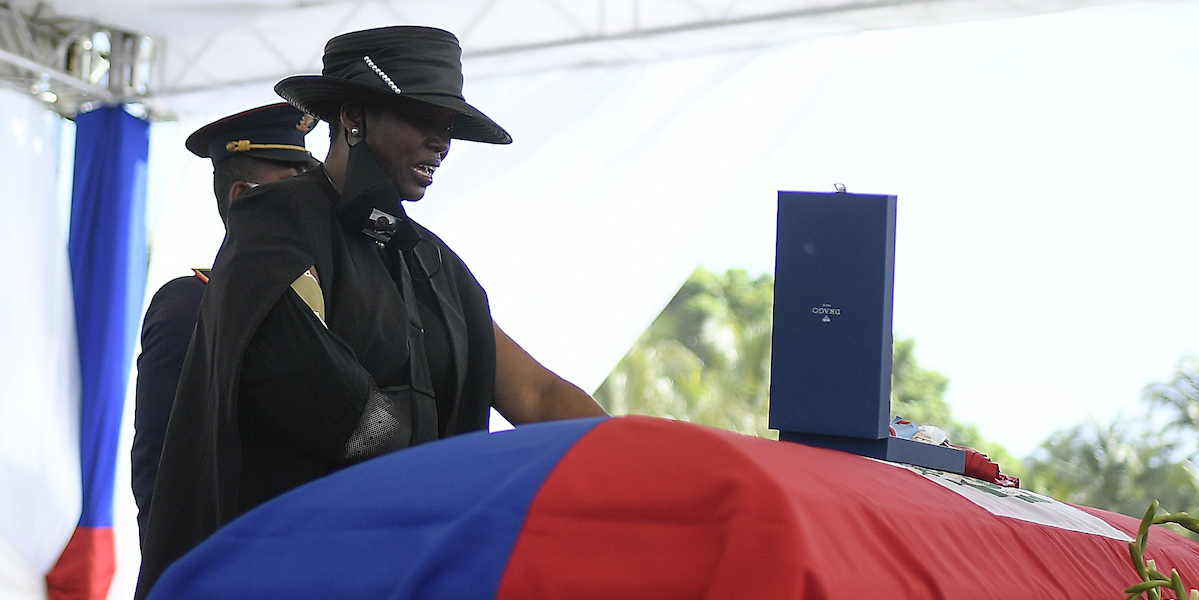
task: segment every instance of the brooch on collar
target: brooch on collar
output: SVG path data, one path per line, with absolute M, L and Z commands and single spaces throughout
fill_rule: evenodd
M 375 208 L 369 216 L 367 225 L 361 231 L 382 244 L 388 244 L 396 231 L 398 218 L 392 215 Z

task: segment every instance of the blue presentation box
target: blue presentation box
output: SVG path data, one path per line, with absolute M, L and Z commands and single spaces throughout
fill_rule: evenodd
M 769 426 L 780 431 L 780 439 L 961 473 L 964 469 L 965 454 L 961 450 L 895 438 L 889 435 L 892 355 L 892 309 L 894 270 L 896 196 L 837 193 L 780 192 L 778 208 Z

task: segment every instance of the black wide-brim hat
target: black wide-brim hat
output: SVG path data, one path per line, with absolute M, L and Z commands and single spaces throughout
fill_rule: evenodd
M 196 156 L 211 159 L 214 165 L 229 156 L 243 155 L 283 162 L 313 164 L 318 162 L 305 147 L 305 137 L 314 123 L 312 118 L 288 103 L 276 103 L 251 109 L 225 117 L 204 126 L 192 133 L 185 141 L 185 147 Z
M 352 32 L 334 37 L 325 46 L 322 75 L 294 76 L 283 79 L 274 88 L 279 95 L 303 111 L 333 123 L 339 118 L 341 105 L 350 100 L 385 101 L 399 97 L 447 108 L 458 113 L 450 131 L 451 138 L 499 144 L 511 143 L 512 137 L 490 118 L 466 102 L 462 94 L 461 48 L 456 37 L 450 32 L 434 28 L 414 26 L 396 26 Z

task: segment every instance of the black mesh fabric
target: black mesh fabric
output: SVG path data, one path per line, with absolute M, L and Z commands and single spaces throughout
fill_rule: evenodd
M 394 400 L 379 390 L 375 390 L 371 393 L 359 423 L 346 443 L 345 456 L 347 460 L 356 461 L 375 456 L 407 446 L 412 434 L 411 421 L 404 415 L 400 415 Z

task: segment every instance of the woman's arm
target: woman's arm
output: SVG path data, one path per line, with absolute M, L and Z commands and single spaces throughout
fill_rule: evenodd
M 310 308 L 292 289 L 288 289 L 270 310 L 247 347 L 242 365 L 240 411 L 243 429 L 252 428 L 256 435 L 274 437 L 315 458 L 335 461 L 344 459 L 346 443 L 357 426 L 374 386 L 370 376 L 356 360 L 351 350 L 323 326 Z
M 496 344 L 495 408 L 507 419 L 514 424 L 584 417 L 607 416 L 606 411 L 581 389 L 558 376 L 540 364 L 493 322 Z

